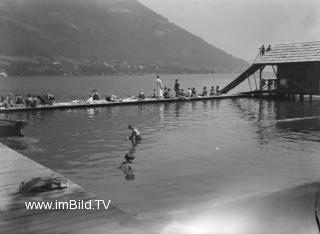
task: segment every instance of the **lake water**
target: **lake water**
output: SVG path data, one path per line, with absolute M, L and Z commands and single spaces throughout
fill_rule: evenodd
M 248 99 L 243 99 L 123 106 L 76 110 L 62 110 L 7 114 L 2 116 L 18 119 L 26 119 L 29 125 L 24 129 L 25 139 L 6 139 L 6 144 L 17 149 L 22 153 L 42 164 L 61 173 L 95 194 L 102 199 L 111 199 L 113 204 L 147 224 L 143 229 L 152 232 L 165 234 L 248 233 L 318 233 L 314 215 L 314 201 L 320 175 L 320 101 L 306 102 L 297 102 Z M 154 82 L 154 76 L 115 77 L 24 77 L 0 80 L 1 92 L 25 93 L 54 92 L 61 101 L 87 95 L 91 89 L 97 88 L 106 94 L 114 93 L 120 96 L 135 93 L 142 87 L 150 95 Z M 222 87 L 235 76 L 230 75 L 196 75 L 162 76 L 163 84 L 171 87 L 176 76 L 184 87 L 195 87 L 199 89 L 204 86 L 218 85 Z M 142 134 L 143 142 L 134 148 L 136 157 L 133 162 L 131 176 L 126 176 L 118 167 L 123 160 L 123 156 L 133 148 L 130 142 L 125 140 L 125 136 L 129 135 L 128 123 L 135 124 Z M 247 83 L 240 88 L 245 90 Z

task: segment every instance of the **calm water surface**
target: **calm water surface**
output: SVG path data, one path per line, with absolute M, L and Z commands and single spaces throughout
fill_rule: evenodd
M 7 117 L 28 120 L 28 125 L 24 132 L 26 137 L 20 140 L 12 139 L 5 142 L 34 160 L 63 174 L 103 199 L 111 199 L 113 204 L 144 222 L 156 233 L 174 234 L 181 233 L 317 233 L 313 207 L 320 174 L 320 118 L 305 118 L 320 116 L 320 102 L 316 100 L 313 103 L 246 99 L 193 102 L 111 107 L 79 110 L 62 110 L 8 114 Z M 134 180 L 127 180 L 123 171 L 118 168 L 124 156 L 133 146 L 125 138 L 129 133 L 127 127 L 128 123 L 135 124 L 142 133 L 144 141 L 135 148 L 136 158 L 132 165 Z M 68 77 L 73 80 L 79 79 L 84 83 L 71 86 L 71 80 L 66 81 L 65 86 L 60 77 L 50 80 L 57 96 L 71 98 L 79 94 L 85 96 L 88 89 L 93 88 L 91 81 Z M 28 80 L 34 82 L 34 78 L 17 78 L 14 88 L 2 84 L 2 90 L 14 92 L 18 90 L 22 93 L 44 88 L 43 84 L 28 85 Z M 134 93 L 139 85 L 152 86 L 153 77 L 145 77 L 141 80 L 128 78 L 122 78 L 120 94 L 126 92 L 126 86 Z M 186 86 L 200 86 L 225 82 L 219 76 L 215 81 L 207 76 L 185 78 Z M 104 90 L 119 90 L 108 82 Z M 162 80 L 172 82 L 175 77 L 170 75 Z M 102 84 L 98 86 L 95 79 L 95 87 L 104 87 Z M 151 79 L 149 85 L 144 79 Z

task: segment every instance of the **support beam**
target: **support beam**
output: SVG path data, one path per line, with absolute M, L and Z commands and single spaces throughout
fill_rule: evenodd
M 305 95 L 301 94 L 299 96 L 299 101 L 302 101 L 300 102 L 304 101 L 304 96 Z
M 255 83 L 256 90 L 258 90 L 257 81 L 256 80 L 255 73 L 253 73 L 253 75 Z
M 250 89 L 251 92 L 252 90 L 250 81 L 250 77 L 248 77 L 248 81 Z

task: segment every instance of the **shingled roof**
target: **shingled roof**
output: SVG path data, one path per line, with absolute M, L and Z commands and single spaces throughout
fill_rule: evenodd
M 276 64 L 280 63 L 307 62 L 311 62 L 320 61 L 320 41 L 316 41 L 314 42 L 293 43 L 291 44 L 280 44 L 272 47 L 271 51 L 267 52 L 262 56 L 258 58 L 254 61 L 254 64 Z

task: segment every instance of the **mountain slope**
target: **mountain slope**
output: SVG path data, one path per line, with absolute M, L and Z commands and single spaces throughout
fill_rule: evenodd
M 74 64 L 87 64 L 100 61 L 107 61 L 103 64 L 110 66 L 112 62 L 118 64 L 129 64 L 159 67 L 171 66 L 180 67 L 187 67 L 191 69 L 205 69 L 219 71 L 236 71 L 247 66 L 246 62 L 227 54 L 223 51 L 210 45 L 200 38 L 171 23 L 166 19 L 147 8 L 135 0 L 9 0 L 0 0 L 0 27 L 1 31 L 0 42 L 0 55 L 7 55 L 2 57 L 2 63 L 15 60 L 21 60 L 21 55 L 30 58 L 35 58 L 40 63 L 46 63 L 45 60 L 51 61 L 56 60 L 70 61 Z

